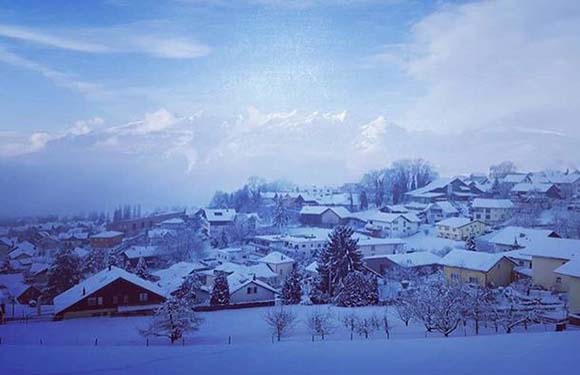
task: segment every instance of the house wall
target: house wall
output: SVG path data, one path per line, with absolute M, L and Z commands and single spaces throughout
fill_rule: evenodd
M 555 273 L 554 270 L 567 262 L 567 260 L 550 258 L 538 257 L 532 256 L 532 282 L 548 290 L 566 291 L 567 287 L 565 278 Z
M 565 281 L 568 287 L 568 295 L 569 309 L 570 313 L 576 314 L 580 314 L 580 278 L 576 277 L 564 276 Z
M 272 271 L 278 274 L 280 279 L 281 280 L 285 279 L 288 274 L 293 270 L 293 267 L 294 263 L 292 262 L 286 262 L 288 263 L 274 264 L 268 264 L 268 265 Z
M 482 235 L 484 232 L 485 234 L 486 226 L 483 222 L 475 221 L 461 227 L 459 228 L 452 228 L 448 226 L 442 225 L 437 225 L 437 230 L 439 238 L 440 237 L 459 241 L 466 240 L 470 237 L 476 237 Z
M 321 224 L 327 226 L 335 226 L 339 224 L 340 222 L 340 218 L 336 213 L 331 210 L 326 210 L 321 216 Z
M 246 286 L 238 290 L 230 295 L 230 303 L 232 304 L 252 302 L 263 301 L 272 301 L 275 299 L 275 295 L 272 291 L 265 288 L 254 283 L 251 283 Z M 251 287 L 257 287 L 257 294 L 248 294 L 247 290 Z
M 150 305 L 159 304 L 163 302 L 165 298 L 126 281 L 122 279 L 119 279 L 91 294 L 89 294 L 81 300 L 58 314 L 65 318 L 71 317 L 90 316 L 97 314 L 109 314 L 117 311 L 118 306 L 129 306 Z M 89 306 L 88 301 L 89 297 L 102 297 L 103 301 L 102 305 L 93 306 Z M 139 293 L 148 293 L 148 297 L 147 301 L 140 302 L 139 297 Z M 115 296 L 117 297 L 117 302 L 113 301 Z M 124 299 L 127 295 L 127 300 Z
M 369 221 L 370 224 L 380 226 L 382 229 L 383 234 L 387 237 L 393 238 L 406 237 L 414 234 L 418 232 L 419 228 L 419 223 L 409 221 L 402 217 L 400 217 L 392 222 L 388 222 L 376 221 L 373 220 Z
M 359 245 L 359 249 L 364 256 L 378 255 L 383 254 L 391 254 L 402 253 L 404 250 L 404 244 L 389 244 L 367 245 Z
M 119 235 L 114 237 L 106 238 L 90 238 L 90 244 L 92 248 L 111 248 L 116 246 L 122 243 L 123 239 L 123 235 L 121 234 Z
M 476 220 L 480 220 L 487 224 L 495 224 L 504 222 L 513 216 L 513 208 L 473 208 L 473 218 Z
M 451 281 L 459 281 L 467 283 L 472 283 L 477 282 L 480 286 L 491 285 L 495 287 L 502 286 L 506 286 L 510 284 L 512 280 L 512 275 L 513 265 L 510 261 L 503 259 L 495 265 L 490 271 L 486 272 L 478 271 L 455 267 L 444 266 L 443 271 L 447 279 Z

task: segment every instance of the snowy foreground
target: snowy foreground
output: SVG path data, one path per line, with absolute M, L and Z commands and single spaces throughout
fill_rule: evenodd
M 580 342 L 580 331 L 559 333 L 543 333 L 428 339 L 317 342 L 313 343 L 286 342 L 275 344 L 222 345 L 133 347 L 129 346 L 43 346 L 21 346 L 3 345 L 0 349 L 0 374 L 159 374 L 322 374 L 487 374 L 491 373 L 518 374 L 576 374 L 577 347 Z
M 368 340 L 356 334 L 350 342 L 350 333 L 338 320 L 334 332 L 322 342 L 318 337 L 314 343 L 304 321 L 310 312 L 327 307 L 303 306 L 292 306 L 298 320 L 292 335 L 275 344 L 263 318 L 268 308 L 247 309 L 200 313 L 205 320 L 200 330 L 187 336 L 183 342 L 170 346 L 167 339 L 152 339 L 147 348 L 145 339 L 137 332 L 147 324 L 149 317 L 76 319 L 57 322 L 49 321 L 11 322 L 0 327 L 0 374 L 189 374 L 198 372 L 204 374 L 360 374 L 409 373 L 480 374 L 501 371 L 512 374 L 556 373 L 560 374 L 573 373 L 572 366 L 580 340 L 580 329 L 557 333 L 552 325 L 538 325 L 530 327 L 528 333 L 519 328 L 512 334 L 496 334 L 492 327 L 482 328 L 482 336 L 475 336 L 472 327 L 460 328 L 448 339 L 435 332 L 426 337 L 423 325 L 411 323 L 408 328 L 399 320 L 394 309 L 388 311 L 392 327 L 390 341 L 382 331 L 373 332 Z M 351 309 L 331 307 L 332 314 L 338 318 L 352 312 L 364 316 L 370 314 L 384 314 L 385 308 L 375 306 Z M 232 344 L 227 344 L 230 336 Z

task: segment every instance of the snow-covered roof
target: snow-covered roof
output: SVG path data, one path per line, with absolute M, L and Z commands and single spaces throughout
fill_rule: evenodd
M 515 184 L 520 183 L 526 180 L 526 177 L 527 179 L 529 175 L 527 174 L 523 174 L 517 173 L 519 174 L 509 174 L 504 177 L 502 181 L 506 183 L 513 183 Z
M 300 215 L 320 215 L 329 210 L 335 213 L 339 218 L 343 218 L 347 217 L 351 214 L 350 211 L 343 207 L 316 206 L 303 206 L 300 212 Z
M 73 251 L 74 254 L 80 258 L 83 258 L 89 254 L 90 252 L 89 250 L 84 248 L 78 247 L 76 247 Z
M 415 213 L 386 213 L 376 210 L 368 210 L 350 214 L 349 218 L 352 218 L 367 222 L 370 221 L 391 223 L 402 217 L 410 222 L 420 222 L 420 220 Z
M 524 193 L 531 192 L 546 193 L 549 189 L 553 187 L 555 185 L 548 183 L 520 183 L 516 185 L 512 188 L 513 193 L 514 192 L 519 192 Z
M 440 260 L 440 264 L 449 267 L 461 268 L 484 272 L 488 271 L 503 258 L 505 258 L 504 254 L 500 254 L 454 249 Z
M 260 262 L 268 264 L 276 264 L 293 263 L 294 261 L 293 259 L 277 251 L 273 251 L 267 255 L 257 260 Z
M 46 263 L 43 263 L 37 262 L 32 264 L 28 271 L 31 275 L 36 275 L 43 272 L 48 270 L 50 267 L 50 265 Z
M 206 219 L 210 222 L 217 221 L 221 222 L 226 221 L 233 221 L 236 216 L 236 209 L 206 209 L 208 208 L 202 210 L 205 214 Z
M 386 258 L 399 265 L 403 267 L 418 267 L 432 265 L 436 265 L 440 263 L 441 257 L 434 254 L 429 251 L 421 251 L 419 252 L 406 253 L 398 254 L 390 254 L 386 255 Z
M 229 253 L 238 253 L 243 251 L 243 249 L 239 247 L 230 247 L 228 248 L 222 248 L 217 250 L 218 252 Z
M 172 219 L 168 219 L 161 222 L 162 225 L 177 225 L 184 224 L 185 222 L 183 219 L 179 218 L 170 218 Z
M 162 251 L 159 247 L 155 246 L 138 246 L 136 245 L 131 247 L 127 250 L 124 253 L 127 258 L 132 259 L 145 258 L 159 256 L 166 255 L 166 252 Z
M 268 284 L 260 280 L 256 279 L 252 277 L 247 279 L 244 275 L 242 275 L 235 273 L 228 276 L 228 282 L 230 294 L 232 294 L 243 288 L 247 287 L 249 285 L 254 284 L 261 287 L 266 289 L 274 293 L 278 293 L 278 291 L 274 288 Z
M 433 203 L 433 206 L 438 206 L 444 213 L 449 214 L 454 214 L 459 213 L 459 212 L 456 207 L 451 204 L 451 202 L 447 201 L 441 201 Z
M 8 254 L 11 259 L 15 259 L 23 255 L 30 257 L 31 257 L 35 255 L 35 246 L 31 243 L 27 241 L 24 241 L 18 244 L 17 243 L 15 250 L 14 250 Z
M 217 271 L 220 272 L 225 272 L 229 274 L 236 273 L 240 275 L 244 275 L 246 278 L 250 278 L 254 276 L 265 279 L 276 278 L 278 275 L 274 272 L 264 263 L 260 263 L 252 265 L 245 265 L 232 262 L 225 262 L 217 266 L 211 272 Z
M 568 276 L 580 278 L 580 258 L 576 258 L 574 259 L 573 259 L 561 266 L 556 269 L 555 270 L 556 273 Z
M 472 208 L 488 208 L 509 209 L 514 208 L 514 205 L 512 201 L 508 199 L 493 199 L 477 198 L 473 200 Z
M 305 271 L 315 274 L 319 273 L 318 272 L 318 263 L 317 261 L 313 261 L 313 262 L 309 264 L 309 265 L 305 267 Z
M 501 245 L 514 245 L 516 241 L 519 246 L 526 247 L 536 240 L 548 237 L 555 232 L 549 230 L 528 228 L 515 226 L 509 226 L 491 233 L 487 239 L 488 242 Z
M 358 246 L 369 246 L 376 245 L 374 246 L 387 245 L 391 245 L 404 244 L 407 242 L 400 238 L 390 238 L 392 237 L 380 238 L 372 237 L 360 234 L 361 233 L 354 233 L 352 237 L 353 238 L 358 240 Z
M 575 257 L 580 257 L 580 240 L 574 239 L 566 239 L 546 237 L 547 238 L 538 238 L 526 247 L 526 251 L 535 257 L 541 257 L 559 259 L 569 260 Z
M 162 289 L 169 293 L 173 292 L 180 287 L 187 276 L 194 272 L 207 269 L 208 267 L 198 262 L 187 262 L 183 261 L 172 265 L 168 268 L 151 273 L 155 276 L 159 277 L 159 281 L 157 283 Z
M 24 282 L 24 275 L 20 273 L 15 274 L 4 274 L 0 275 L 0 289 L 4 289 L 8 292 L 9 296 L 17 298 L 30 287 L 29 285 Z
M 464 217 L 452 217 L 439 221 L 436 226 L 447 226 L 453 228 L 460 228 L 469 224 L 472 223 L 472 220 L 468 218 Z
M 114 238 L 120 236 L 121 236 L 125 233 L 117 231 L 116 231 L 104 231 L 97 234 L 91 236 L 91 238 L 102 239 Z
M 111 266 L 86 279 L 64 292 L 54 298 L 54 313 L 57 314 L 68 308 L 88 296 L 117 280 L 121 279 L 138 286 L 160 296 L 165 296 L 165 292 L 160 287 L 153 283 L 143 279 L 136 275 L 117 267 Z

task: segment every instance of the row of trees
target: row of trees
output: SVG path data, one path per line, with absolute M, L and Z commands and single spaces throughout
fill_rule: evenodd
M 433 166 L 428 162 L 422 159 L 406 159 L 393 162 L 390 166 L 379 170 L 373 170 L 365 174 L 358 185 L 361 192 L 360 203 L 360 209 L 366 209 L 370 203 L 380 207 L 388 203 L 396 204 L 402 201 L 406 192 L 422 187 L 434 180 L 438 175 Z

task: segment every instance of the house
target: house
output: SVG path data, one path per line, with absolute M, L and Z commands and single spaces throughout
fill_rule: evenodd
M 443 273 L 448 280 L 476 284 L 483 286 L 489 286 L 496 287 L 509 285 L 512 280 L 512 272 L 515 265 L 510 259 L 501 254 L 494 254 L 464 250 L 454 249 L 439 261 L 443 268 Z
M 321 252 L 328 240 L 328 231 L 324 234 L 316 232 L 309 233 L 298 233 L 285 235 L 281 237 L 282 242 L 281 249 L 288 252 L 295 252 L 304 255 L 312 255 L 316 252 Z
M 264 282 L 254 277 L 249 277 L 235 273 L 227 277 L 228 281 L 230 296 L 230 304 L 266 303 L 273 303 L 278 292 L 276 289 Z
M 438 237 L 460 241 L 462 241 L 479 236 L 486 231 L 486 226 L 482 221 L 469 219 L 464 217 L 452 217 L 441 221 L 436 225 L 438 234 Z
M 406 237 L 417 233 L 421 221 L 416 215 L 411 213 L 401 214 L 396 214 L 386 213 L 376 210 L 369 210 L 351 214 L 348 218 L 349 224 L 354 227 L 363 227 L 365 231 L 375 236 L 397 238 Z
M 251 238 L 248 245 L 254 249 L 258 253 L 266 254 L 273 250 L 282 248 L 284 243 L 284 239 L 286 236 L 276 234 L 272 235 L 258 235 Z
M 529 246 L 535 241 L 540 241 L 545 238 L 559 238 L 560 236 L 554 231 L 547 229 L 537 229 L 514 226 L 508 226 L 481 236 L 475 239 L 477 249 L 482 251 L 493 252 L 502 252 L 515 250 L 525 248 Z
M 343 207 L 315 206 L 304 206 L 300 211 L 300 222 L 304 225 L 315 226 L 332 227 L 339 224 L 350 215 L 350 211 Z
M 368 268 L 382 275 L 384 275 L 389 272 L 395 271 L 395 272 L 401 269 L 413 269 L 413 270 L 421 273 L 425 272 L 430 273 L 434 272 L 439 266 L 440 257 L 428 251 L 420 251 L 418 252 L 395 254 L 388 254 L 365 256 L 362 260 Z
M 68 232 L 59 234 L 58 238 L 63 244 L 65 248 L 73 249 L 77 247 L 81 247 L 89 243 L 89 234 L 86 232 Z
M 166 299 L 166 293 L 157 285 L 141 278 L 120 268 L 110 266 L 76 285 L 54 298 L 54 319 L 97 316 L 128 315 L 151 312 Z
M 459 178 L 455 177 L 456 178 L 440 178 L 433 181 L 425 186 L 406 193 L 405 192 L 405 197 L 409 200 L 422 203 L 431 203 L 442 200 L 461 201 L 466 201 L 478 196 L 478 191 L 475 190 Z
M 258 262 L 266 264 L 273 272 L 279 275 L 279 280 L 284 280 L 289 273 L 293 270 L 295 261 L 291 258 L 277 251 L 274 251 L 263 257 L 257 260 Z
M 179 211 L 177 212 L 171 212 L 157 213 L 142 217 L 114 221 L 106 227 L 111 231 L 123 232 L 126 236 L 132 236 L 142 231 L 150 229 L 161 222 L 175 218 L 185 218 L 185 211 Z
M 474 220 L 479 220 L 489 225 L 494 225 L 502 223 L 506 221 L 512 217 L 515 207 L 512 201 L 508 199 L 493 199 L 477 198 L 473 200 L 472 207 L 472 215 Z
M 452 217 L 459 217 L 459 211 L 451 202 L 447 201 L 440 201 L 433 203 L 429 204 L 424 210 L 425 214 L 425 221 L 431 224 L 435 223 L 447 218 Z
M 209 267 L 204 264 L 197 262 L 187 262 L 181 261 L 167 268 L 153 272 L 152 275 L 158 278 L 157 285 L 166 292 L 166 296 L 175 293 L 182 285 L 186 279 L 186 278 L 195 273 L 198 273 L 209 269 Z M 202 304 L 208 301 L 210 296 L 209 288 L 203 288 L 200 284 L 200 288 L 195 290 L 195 299 L 194 303 Z
M 532 183 L 533 181 L 531 173 L 514 173 L 506 175 L 502 178 L 498 179 L 498 183 L 502 191 L 509 191 L 515 186 L 519 184 L 526 183 Z
M 548 178 L 549 182 L 555 184 L 559 191 L 563 199 L 568 199 L 580 196 L 580 172 L 576 171 L 574 173 L 564 174 L 553 176 Z
M 1 239 L 0 237 L 0 259 L 3 259 L 7 257 L 10 252 L 14 249 L 14 240 L 11 239 L 6 237 L 2 237 Z
M 563 277 L 568 288 L 568 298 L 569 310 L 571 314 L 575 315 L 574 321 L 579 322 L 580 316 L 580 258 L 576 258 L 555 269 L 555 273 Z
M 511 195 L 512 199 L 522 202 L 541 201 L 549 200 L 554 199 L 561 199 L 560 189 L 555 184 L 547 183 L 521 183 L 514 186 L 511 190 Z
M 352 237 L 358 240 L 358 246 L 360 251 L 364 256 L 368 256 L 384 254 L 392 254 L 403 253 L 405 249 L 406 242 L 402 239 L 398 238 L 377 238 L 359 234 L 360 233 L 355 233 Z
M 571 239 L 548 238 L 536 241 L 529 245 L 525 250 L 532 258 L 532 283 L 548 290 L 563 292 L 568 290 L 567 280 L 555 272 L 556 269 L 570 261 L 580 256 L 580 240 Z
M 247 279 L 255 278 L 270 285 L 277 285 L 281 281 L 278 273 L 274 272 L 267 264 L 263 263 L 248 265 L 230 262 L 226 262 L 215 267 L 216 268 L 198 272 L 202 278 L 205 286 L 209 291 L 213 286 L 216 276 L 220 273 L 224 273 L 228 275 L 236 274 L 242 276 Z
M 122 252 L 126 262 L 132 266 L 136 266 L 139 261 L 142 257 L 148 266 L 155 266 L 162 263 L 167 258 L 171 256 L 174 252 L 167 248 L 156 246 L 148 246 L 135 245 Z
M 90 236 L 90 246 L 94 249 L 109 249 L 117 246 L 121 244 L 123 240 L 124 234 L 123 232 L 115 231 L 104 231 L 97 234 Z
M 175 217 L 163 221 L 158 224 L 159 227 L 165 229 L 174 230 L 178 230 L 185 229 L 186 227 L 186 222 L 180 217 Z
M 195 216 L 201 218 L 203 230 L 208 234 L 206 235 L 215 236 L 219 233 L 219 229 L 223 229 L 233 225 L 236 217 L 237 213 L 235 209 L 215 209 L 203 208 L 196 212 Z
M 37 252 L 36 246 L 31 243 L 27 241 L 22 242 L 17 244 L 14 250 L 8 254 L 11 267 L 16 270 L 24 270 L 31 266 L 33 262 L 33 258 L 36 256 Z
M 239 247 L 234 248 L 224 248 L 216 250 L 216 259 L 221 262 L 240 262 L 248 259 L 248 252 L 243 249 Z
M 4 274 L 0 275 L 0 302 L 2 299 L 5 303 L 14 302 L 21 304 L 28 304 L 33 301 L 36 302 L 41 295 L 41 291 L 36 286 L 27 284 L 22 273 L 17 274 Z

